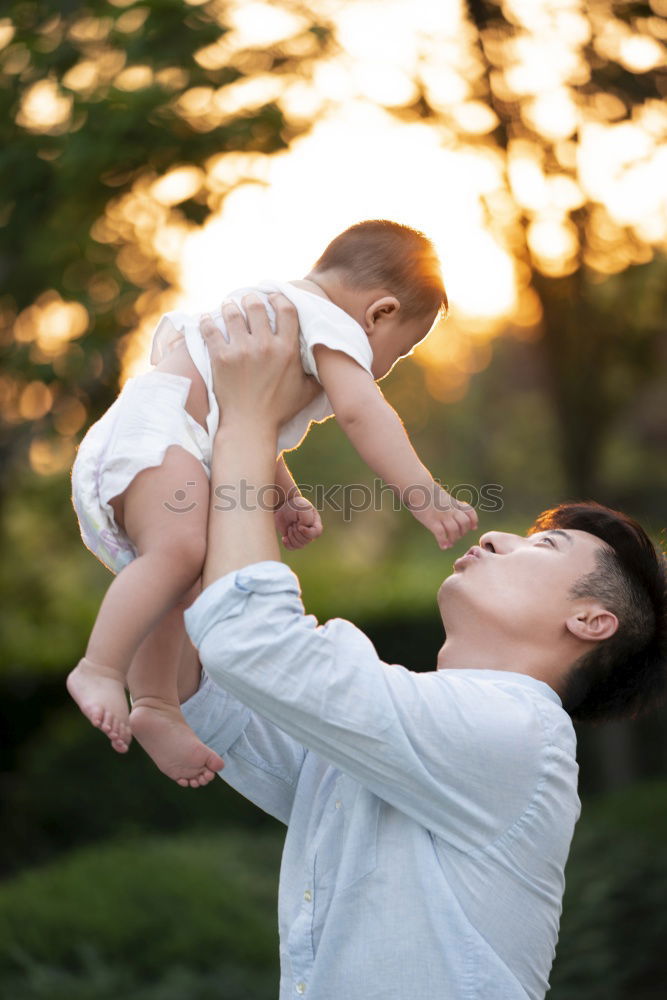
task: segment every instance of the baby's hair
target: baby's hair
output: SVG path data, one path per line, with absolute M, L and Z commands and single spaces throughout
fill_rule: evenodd
M 401 302 L 401 316 L 407 319 L 420 318 L 431 312 L 447 313 L 448 303 L 436 251 L 431 241 L 422 233 L 407 226 L 386 220 L 370 220 L 353 225 L 335 238 L 327 247 L 314 266 L 314 272 L 339 271 L 351 286 L 358 289 L 386 289 Z

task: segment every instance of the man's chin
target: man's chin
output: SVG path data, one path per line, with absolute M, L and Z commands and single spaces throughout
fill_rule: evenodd
M 442 581 L 437 593 L 437 602 L 441 612 L 448 599 L 448 595 L 454 592 L 459 587 L 462 574 L 454 572 Z

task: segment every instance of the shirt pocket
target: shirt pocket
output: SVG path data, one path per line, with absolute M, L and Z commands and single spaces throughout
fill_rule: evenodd
M 334 789 L 334 807 L 343 813 L 343 847 L 336 876 L 335 893 L 347 891 L 362 879 L 373 873 L 377 866 L 377 846 L 381 801 L 356 781 L 343 774 L 338 780 Z

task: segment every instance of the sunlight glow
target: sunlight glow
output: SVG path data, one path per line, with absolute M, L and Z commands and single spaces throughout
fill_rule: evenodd
M 308 22 L 302 17 L 266 3 L 243 0 L 236 0 L 229 10 L 224 10 L 224 21 L 234 32 L 234 42 L 238 47 L 247 46 L 266 47 L 308 27 Z
M 544 137 L 555 140 L 568 138 L 577 128 L 579 119 L 577 108 L 566 88 L 558 88 L 539 95 L 527 106 L 526 116 L 533 127 Z
M 48 363 L 66 351 L 71 341 L 83 335 L 88 328 L 89 322 L 88 312 L 82 304 L 76 301 L 66 302 L 54 291 L 47 291 L 37 298 L 34 304 L 26 308 L 17 316 L 14 326 L 14 337 L 18 342 L 33 343 L 32 359 Z
M 422 125 L 402 126 L 379 109 L 360 103 L 316 126 L 311 134 L 293 145 L 289 153 L 264 159 L 266 185 L 246 184 L 234 189 L 224 202 L 224 212 L 186 240 L 182 277 L 185 307 L 197 309 L 217 301 L 224 292 L 270 275 L 293 278 L 305 275 L 328 241 L 344 228 L 365 218 L 386 217 L 418 227 L 433 239 L 440 253 L 451 303 L 462 312 L 478 317 L 494 317 L 511 307 L 514 297 L 511 259 L 483 229 L 479 195 L 496 177 L 489 163 L 471 155 L 468 159 L 442 147 L 434 130 Z M 364 150 L 379 147 L 383 150 L 383 168 L 379 171 L 373 156 L 339 156 L 341 148 Z M 217 164 L 218 173 L 226 167 L 224 155 Z M 304 203 L 304 190 L 313 193 Z
M 44 439 L 36 438 L 32 440 L 29 450 L 29 461 L 32 469 L 39 475 L 49 476 L 64 472 L 71 467 L 75 454 L 75 444 L 73 439 L 60 437 L 55 439 Z
M 644 73 L 659 65 L 665 65 L 665 48 L 653 38 L 646 36 L 635 35 L 623 40 L 620 45 L 620 57 L 623 64 L 631 71 L 637 73 Z
M 15 28 L 9 20 L 5 18 L 0 20 L 0 49 L 6 47 L 15 35 Z
M 63 94 L 56 83 L 48 78 L 37 82 L 27 90 L 23 97 L 16 119 L 17 123 L 29 132 L 55 135 L 67 131 L 70 122 L 72 106 L 72 99 L 70 95 Z
M 176 205 L 190 198 L 200 190 L 204 181 L 204 174 L 202 169 L 189 165 L 173 168 L 152 184 L 150 190 L 153 197 L 162 205 Z
M 305 275 L 326 244 L 339 232 L 363 218 L 389 218 L 419 228 L 432 238 L 440 255 L 451 307 L 451 318 L 414 355 L 425 371 L 430 392 L 449 402 L 464 395 L 470 376 L 489 362 L 489 341 L 508 327 L 522 340 L 538 336 L 542 305 L 531 283 L 531 267 L 551 277 L 569 274 L 583 262 L 603 275 L 650 258 L 654 246 L 667 246 L 667 106 L 657 99 L 628 110 L 620 94 L 604 91 L 592 77 L 586 45 L 635 74 L 665 63 L 665 36 L 653 28 L 656 18 L 625 22 L 579 0 L 504 0 L 504 13 L 514 27 L 505 34 L 492 28 L 483 35 L 484 57 L 492 62 L 488 79 L 495 98 L 516 107 L 516 129 L 510 132 L 507 154 L 495 145 L 498 117 L 483 94 L 484 61 L 460 0 L 438 4 L 425 0 L 402 0 L 322 0 L 316 12 L 335 22 L 339 46 L 333 54 L 314 62 L 312 77 L 273 73 L 269 46 L 305 54 L 313 40 L 301 7 L 232 0 L 216 15 L 230 30 L 197 52 L 197 63 L 213 72 L 229 65 L 243 75 L 231 84 L 190 87 L 176 97 L 173 108 L 195 131 L 205 132 L 275 101 L 289 124 L 313 122 L 312 130 L 279 154 L 221 152 L 203 164 L 180 164 L 163 176 L 142 179 L 111 205 L 92 230 L 96 239 L 119 246 L 118 265 L 125 275 L 145 289 L 137 306 L 142 322 L 124 353 L 124 377 L 145 369 L 149 336 L 158 313 L 168 307 L 199 311 L 217 306 L 228 290 L 271 276 L 288 279 Z M 68 88 L 86 93 L 103 71 L 82 61 L 63 80 Z M 173 208 L 193 197 L 212 213 L 201 228 Z M 155 75 L 162 87 L 185 88 L 183 72 L 172 66 Z M 144 86 L 136 67 L 116 67 L 116 85 Z M 124 15 L 128 33 L 143 17 L 139 6 Z M 51 112 L 37 121 L 52 120 L 59 94 L 50 91 Z M 104 32 L 99 26 L 81 25 L 80 31 Z M 104 281 L 95 294 L 110 294 Z
M 130 92 L 138 90 L 148 86 L 153 82 L 153 71 L 149 65 L 134 65 L 126 68 L 120 72 L 114 81 L 114 86 L 121 90 Z

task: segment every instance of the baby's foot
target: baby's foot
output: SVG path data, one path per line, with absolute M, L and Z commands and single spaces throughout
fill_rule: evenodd
M 160 770 L 183 787 L 200 787 L 209 783 L 224 765 L 220 756 L 200 741 L 185 721 L 178 707 L 158 698 L 144 697 L 134 701 L 130 719 L 132 733 Z
M 84 657 L 67 677 L 66 685 L 68 691 L 89 721 L 107 735 L 113 748 L 120 753 L 126 753 L 132 738 L 129 724 L 128 708 L 125 690 L 125 679 L 121 672 L 109 667 L 95 663 Z

